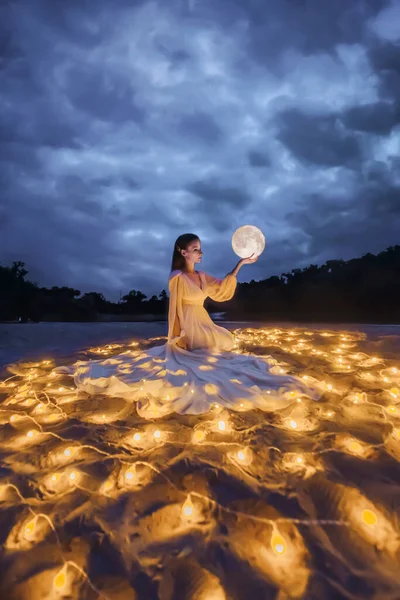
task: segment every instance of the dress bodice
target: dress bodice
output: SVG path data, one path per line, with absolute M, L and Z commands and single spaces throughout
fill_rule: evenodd
M 206 288 L 207 286 L 205 277 L 203 272 L 199 272 L 201 283 L 201 287 L 196 283 L 189 277 L 183 272 L 182 275 L 184 279 L 186 284 L 183 289 L 182 298 L 182 304 L 184 305 L 203 306 L 206 295 Z

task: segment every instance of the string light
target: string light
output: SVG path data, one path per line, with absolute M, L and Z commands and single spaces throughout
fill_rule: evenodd
M 56 575 L 54 579 L 54 586 L 59 590 L 61 590 L 66 584 L 67 579 L 66 578 L 66 567 L 63 567 Z
M 371 526 L 376 524 L 377 522 L 377 518 L 376 514 L 372 510 L 366 509 L 362 511 L 362 519 L 364 523 Z
M 182 510 L 182 514 L 186 517 L 190 517 L 193 515 L 194 507 L 190 497 L 190 494 L 183 505 Z
M 35 517 L 35 518 L 28 522 L 26 526 L 25 527 L 25 534 L 29 535 L 30 537 L 35 531 L 36 525 L 36 521 L 37 517 Z
M 276 555 L 281 556 L 286 552 L 286 544 L 284 538 L 278 533 L 280 532 L 274 532 L 271 537 L 271 547 L 273 551 Z
M 131 467 L 125 472 L 125 478 L 127 481 L 131 483 L 135 478 L 135 466 Z
M 193 440 L 198 443 L 204 441 L 205 437 L 206 439 L 206 434 L 203 430 L 199 429 L 193 432 Z

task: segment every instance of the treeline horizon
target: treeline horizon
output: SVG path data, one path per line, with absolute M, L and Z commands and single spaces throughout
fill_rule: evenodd
M 376 255 L 368 253 L 361 257 L 348 260 L 337 259 L 328 261 L 322 265 L 312 264 L 302 269 L 297 268 L 285 273 L 258 281 L 252 280 L 248 283 L 239 283 L 233 300 L 219 304 L 207 298 L 205 306 L 209 312 L 224 312 L 227 320 L 252 320 L 326 322 L 400 323 L 400 245 L 391 246 Z M 151 314 L 161 320 L 167 318 L 169 298 L 165 289 L 149 298 L 139 290 L 132 289 L 117 302 L 108 301 L 100 292 L 88 292 L 83 294 L 78 290 L 67 286 L 46 288 L 28 280 L 24 261 L 14 261 L 11 267 L 0 266 L 0 322 L 78 321 L 140 320 Z

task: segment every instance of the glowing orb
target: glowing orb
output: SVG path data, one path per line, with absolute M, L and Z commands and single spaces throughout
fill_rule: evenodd
M 251 225 L 246 225 L 239 228 L 233 233 L 232 240 L 232 247 L 234 251 L 239 257 L 244 258 L 251 256 L 254 252 L 255 256 L 260 256 L 265 247 L 265 236 L 259 228 Z
M 225 422 L 221 420 L 221 421 L 218 422 L 218 427 L 220 431 L 225 431 L 226 427 L 226 426 Z

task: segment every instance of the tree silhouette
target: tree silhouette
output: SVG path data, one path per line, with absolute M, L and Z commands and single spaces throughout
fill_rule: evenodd
M 390 247 L 376 255 L 370 253 L 347 261 L 341 259 L 329 260 L 320 266 L 313 264 L 258 281 L 252 279 L 250 283 L 239 284 L 234 298 L 228 302 L 216 303 L 207 298 L 205 305 L 209 311 L 225 311 L 228 319 L 259 319 L 265 321 L 289 320 L 302 321 L 400 323 L 400 245 Z M 79 290 L 64 286 L 47 289 L 27 280 L 28 272 L 23 261 L 14 261 L 10 267 L 0 266 L 0 321 L 10 321 L 18 319 L 29 320 L 94 321 L 102 314 L 127 319 L 135 318 L 139 315 L 150 314 L 167 318 L 168 298 L 165 288 L 158 296 L 154 295 L 149 299 L 139 290 L 130 290 L 118 303 L 108 302 L 102 294 L 94 291 L 81 294 Z

